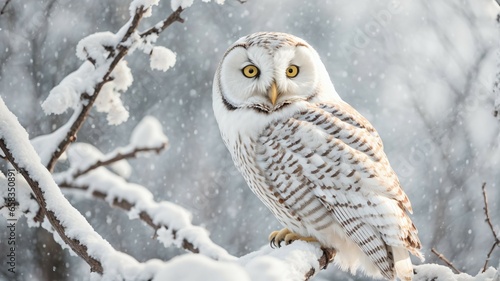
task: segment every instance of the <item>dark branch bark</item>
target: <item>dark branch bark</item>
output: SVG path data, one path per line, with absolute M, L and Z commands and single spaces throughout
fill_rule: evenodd
M 68 237 L 65 232 L 65 228 L 61 224 L 53 212 L 47 209 L 46 203 L 43 192 L 40 187 L 38 182 L 31 178 L 30 174 L 25 170 L 20 168 L 14 157 L 8 148 L 3 139 L 0 139 L 0 149 L 2 150 L 9 161 L 17 171 L 21 173 L 31 188 L 40 207 L 54 229 L 68 246 L 79 256 L 89 264 L 92 272 L 103 273 L 103 268 L 100 262 L 89 255 L 86 246 L 81 244 L 78 240 Z
M 11 0 L 6 0 L 6 1 L 1 10 L 0 11 L 0 15 L 3 15 L 5 12 L 6 7 L 7 7 Z

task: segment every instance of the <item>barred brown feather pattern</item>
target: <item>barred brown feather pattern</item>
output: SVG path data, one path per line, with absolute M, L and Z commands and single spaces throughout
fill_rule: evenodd
M 213 103 L 214 111 L 222 136 L 235 164 L 252 190 L 272 212 L 283 225 L 300 236 L 315 237 L 324 247 L 335 248 L 337 253 L 334 261 L 340 268 L 354 273 L 360 268 L 370 276 L 394 279 L 396 275 L 402 280 L 408 281 L 412 279 L 413 273 L 409 252 L 422 258 L 417 230 L 408 215 L 413 209 L 383 150 L 383 143 L 373 126 L 359 113 L 340 98 L 330 80 L 327 70 L 316 51 L 304 40 L 289 34 L 274 32 L 258 32 L 241 38 L 227 50 L 216 72 L 213 89 Z M 257 76 L 245 75 L 244 69 L 251 66 Z
M 400 187 L 399 182 L 382 149 L 382 142 L 370 123 L 345 103 L 329 104 L 310 104 L 307 110 L 296 114 L 292 118 L 279 120 L 270 124 L 261 134 L 258 140 L 237 141 L 238 145 L 234 150 L 240 170 L 252 189 L 271 210 L 283 225 L 297 233 L 308 235 L 315 231 L 319 232 L 332 225 L 339 225 L 372 261 L 386 278 L 392 279 L 394 275 L 394 262 L 389 245 L 406 247 L 410 251 L 418 255 L 420 245 L 416 230 L 404 209 L 411 209 L 408 199 Z

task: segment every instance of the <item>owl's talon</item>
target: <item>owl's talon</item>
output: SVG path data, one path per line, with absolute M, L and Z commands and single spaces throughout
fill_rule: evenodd
M 276 245 L 274 244 L 275 240 L 275 238 L 272 238 L 270 241 L 270 246 L 273 250 L 274 249 Z
M 281 247 L 281 243 L 285 241 L 285 245 L 289 245 L 290 244 L 294 241 L 296 240 L 300 240 L 308 242 L 319 242 L 313 237 L 305 237 L 298 234 L 292 232 L 286 228 L 283 229 L 278 231 L 273 231 L 269 236 L 270 244 L 271 248 L 274 248 L 273 245 L 279 248 Z

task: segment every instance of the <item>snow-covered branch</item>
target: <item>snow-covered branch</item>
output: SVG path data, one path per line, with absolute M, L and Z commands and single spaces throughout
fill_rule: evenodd
M 183 9 L 179 8 L 170 15 L 161 25 L 157 25 L 140 35 L 137 31 L 141 19 L 151 15 L 152 6 L 157 5 L 158 1 L 133 1 L 130 7 L 132 19 L 115 34 L 107 32 L 93 34 L 81 40 L 77 50 L 79 57 L 86 60 L 79 69 L 63 80 L 60 85 L 53 89 L 46 101 L 42 105 L 46 113 L 52 113 L 59 114 L 65 111 L 69 107 L 73 107 L 75 111 L 68 124 L 60 128 L 52 135 L 61 136 L 57 146 L 53 150 L 46 166 L 52 172 L 57 161 L 66 150 L 70 144 L 76 140 L 76 135 L 86 119 L 95 102 L 98 110 L 108 112 L 108 120 L 110 124 L 118 124 L 128 119 L 128 113 L 123 106 L 118 96 L 120 91 L 126 90 L 131 83 L 130 69 L 123 62 L 123 58 L 129 53 L 137 48 L 152 51 L 151 45 L 162 31 L 175 22 L 184 22 L 180 16 Z M 112 105 L 107 102 L 99 105 L 98 98 L 101 92 L 105 93 L 106 101 L 111 100 Z
M 163 133 L 160 122 L 152 116 L 146 116 L 135 128 L 131 135 L 130 143 L 126 146 L 117 148 L 111 152 L 104 155 L 96 148 L 89 144 L 85 144 L 81 143 L 77 145 L 73 145 L 68 152 L 70 155 L 70 169 L 63 174 L 66 175 L 65 182 L 70 183 L 78 177 L 100 167 L 109 166 L 124 178 L 129 178 L 131 168 L 125 160 L 130 158 L 134 158 L 140 156 L 148 156 L 152 153 L 160 153 L 161 151 L 169 148 L 169 142 L 167 137 Z
M 31 188 L 41 209 L 62 240 L 67 245 L 84 260 L 89 264 L 92 272 L 102 273 L 103 269 L 102 264 L 88 252 L 88 241 L 94 239 L 104 241 L 92 228 L 79 212 L 72 207 L 64 197 L 55 183 L 49 171 L 42 165 L 39 157 L 30 143 L 26 132 L 19 123 L 16 118 L 8 109 L 2 99 L 0 99 L 0 139 L 0 148 L 6 157 L 16 170 L 21 173 Z M 75 232 L 75 223 L 82 228 Z M 88 236 L 84 237 L 83 233 Z
M 127 211 L 130 219 L 134 219 L 139 218 L 155 230 L 155 237 L 166 246 L 173 244 L 178 247 L 183 248 L 194 253 L 199 253 L 217 260 L 234 260 L 235 258 L 228 254 L 226 250 L 212 242 L 206 230 L 191 223 L 191 214 L 183 208 L 167 201 L 159 202 L 154 201 L 153 194 L 146 188 L 137 184 L 129 183 L 119 176 L 101 167 L 82 175 L 71 183 L 64 181 L 63 177 L 56 176 L 59 186 L 63 188 L 82 190 L 93 197 L 104 200 L 111 205 Z

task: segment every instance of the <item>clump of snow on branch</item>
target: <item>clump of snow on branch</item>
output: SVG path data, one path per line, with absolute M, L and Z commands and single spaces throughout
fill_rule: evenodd
M 159 0 L 136 0 L 132 1 L 129 7 L 129 11 L 132 18 L 136 12 L 137 8 L 141 7 L 142 5 L 146 10 L 146 11 L 143 16 L 144 17 L 150 17 L 152 14 L 152 6 L 156 6 L 159 4 Z
M 227 262 L 217 262 L 200 255 L 182 255 L 171 260 L 163 269 L 158 272 L 153 281 L 169 280 L 186 281 L 202 280 L 207 281 L 217 280 L 218 281 L 231 281 L 235 280 L 242 281 L 249 281 L 251 280 L 247 272 L 240 266 L 236 264 Z
M 161 46 L 155 46 L 154 48 L 153 46 L 150 56 L 150 65 L 151 69 L 156 70 L 154 69 L 159 70 L 166 71 L 170 68 L 174 66 L 176 62 L 176 54 L 169 49 Z
M 80 40 L 76 48 L 76 54 L 78 58 L 84 61 L 89 59 L 95 62 L 95 66 L 99 66 L 105 63 L 109 55 L 109 51 L 105 48 L 114 48 L 118 44 L 119 40 L 118 36 L 117 36 L 111 32 L 108 31 L 104 32 L 100 32 L 92 34 Z
M 471 276 L 465 273 L 456 274 L 448 267 L 435 264 L 425 264 L 419 265 L 414 268 L 415 273 L 413 280 L 416 281 L 441 280 L 454 281 L 496 281 L 494 278 L 499 275 L 496 269 L 492 267 L 488 268 L 484 273 L 480 273 L 475 276 Z
M 22 176 L 16 171 L 9 170 L 5 176 L 0 170 L 0 198 L 11 198 L 16 200 L 16 202 L 10 202 L 14 204 L 9 204 L 9 208 L 7 208 L 7 205 L 0 209 L 0 214 L 6 219 L 19 219 L 22 215 L 26 214 L 27 218 L 28 225 L 32 226 L 34 216 L 36 215 L 39 209 L 39 206 L 36 201 L 31 199 L 31 190 L 29 186 Z M 12 177 L 13 176 L 15 177 L 15 197 L 8 196 L 9 190 L 8 191 L 9 184 L 8 177 Z M 15 207 L 14 214 L 13 216 L 10 214 L 12 205 Z M 14 173 L 14 175 L 10 174 L 10 173 Z M 5 203 L 9 203 L 7 200 Z
M 100 93 L 95 102 L 96 109 L 97 111 L 107 113 L 107 120 L 110 125 L 118 125 L 127 120 L 129 116 L 129 112 L 125 108 L 120 98 L 122 92 L 126 91 L 133 81 L 133 77 L 130 69 L 127 65 L 127 61 L 121 61 L 116 66 L 111 75 L 112 80 L 103 86 Z
M 179 7 L 183 9 L 190 7 L 193 4 L 194 0 L 171 0 L 171 7 L 174 11 L 178 9 Z M 213 1 L 220 5 L 224 4 L 225 0 L 215 0 Z M 204 2 L 211 2 L 211 0 L 201 0 Z
M 89 61 L 86 61 L 75 71 L 67 76 L 55 87 L 51 90 L 48 97 L 42 104 L 43 111 L 47 114 L 63 114 L 69 107 L 74 109 L 80 104 L 80 97 L 81 93 L 85 93 L 92 94 L 94 91 L 93 87 L 94 83 L 93 75 L 95 68 Z
M 168 139 L 166 135 L 164 135 L 161 123 L 155 118 L 151 116 L 145 116 L 134 129 L 131 134 L 130 143 L 132 146 L 139 147 L 157 147 L 165 143 L 168 143 Z

